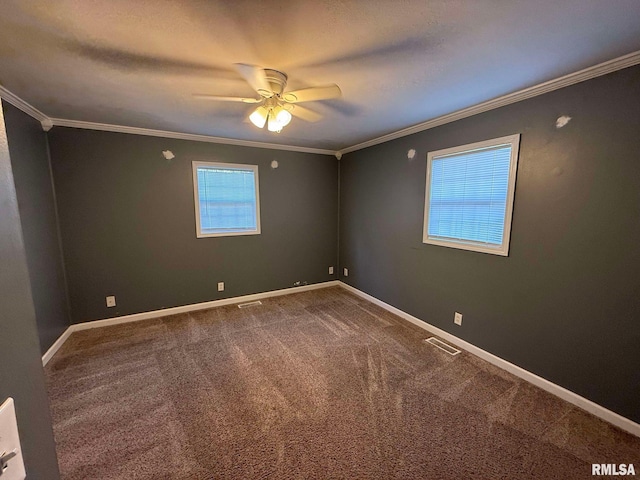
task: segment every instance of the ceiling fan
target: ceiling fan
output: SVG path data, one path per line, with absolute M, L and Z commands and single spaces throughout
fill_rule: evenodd
M 217 101 L 238 102 L 250 104 L 259 104 L 249 117 L 250 121 L 258 128 L 264 128 L 265 123 L 269 131 L 279 132 L 291 121 L 292 115 L 309 122 L 315 122 L 321 119 L 322 115 L 297 104 L 305 102 L 337 98 L 341 96 L 341 89 L 335 84 L 284 92 L 288 78 L 285 73 L 271 69 L 264 69 L 258 66 L 245 64 L 235 64 L 236 70 L 258 94 L 259 98 L 247 97 L 235 97 L 204 94 L 194 94 L 194 97 Z

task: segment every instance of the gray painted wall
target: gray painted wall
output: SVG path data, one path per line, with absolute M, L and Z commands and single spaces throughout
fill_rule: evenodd
M 11 165 L 3 114 L 0 106 L 0 320 L 0 404 L 8 397 L 14 397 L 18 426 L 28 479 L 59 480 L 59 475 L 47 396 L 45 386 L 36 327 L 35 312 L 32 300 L 25 250 Z
M 15 186 L 17 196 L 32 293 L 35 309 L 41 352 L 46 352 L 66 329 L 69 325 L 68 304 L 59 236 L 54 193 L 52 183 L 46 134 L 38 121 L 9 104 L 3 103 L 5 120 Z
M 450 124 L 345 155 L 341 160 L 340 241 L 341 267 L 349 267 L 347 283 L 490 352 L 640 423 L 640 192 L 640 67 L 634 67 Z M 521 132 L 520 152 L 509 258 L 424 244 L 421 237 L 427 152 Z M 566 127 L 557 130 L 554 123 L 561 114 L 574 117 Z M 454 310 L 465 315 L 461 328 L 453 324 Z M 410 147 L 418 150 L 414 161 L 406 157 Z
M 291 287 L 296 281 L 315 283 L 336 279 L 328 274 L 328 266 L 337 264 L 338 184 L 338 160 L 329 156 L 57 127 L 49 132 L 49 138 L 67 275 L 72 319 L 75 323 Z M 261 235 L 196 239 L 191 161 L 215 161 L 259 165 Z M 116 295 L 117 308 L 106 308 L 106 295 Z M 166 160 L 161 153 L 168 149 L 175 154 L 174 160 Z M 216 283 L 225 281 L 225 292 L 217 292 Z M 279 162 L 277 170 L 269 167 L 273 159 Z

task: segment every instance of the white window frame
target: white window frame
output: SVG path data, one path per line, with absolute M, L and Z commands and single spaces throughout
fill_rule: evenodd
M 259 178 L 258 165 L 213 162 L 192 161 L 192 170 L 194 194 L 194 199 L 196 226 L 196 237 L 199 238 L 252 235 L 257 235 L 261 233 L 260 210 L 259 183 Z M 245 230 L 211 233 L 202 233 L 201 224 L 197 172 L 198 167 L 206 167 L 230 170 L 242 170 L 246 171 L 250 170 L 254 172 L 256 203 L 256 230 Z
M 512 135 L 440 150 L 427 153 L 427 165 L 423 233 L 423 243 L 459 249 L 504 256 L 508 256 L 509 250 L 511 228 L 519 148 L 520 134 Z M 454 239 L 431 238 L 428 234 L 428 223 L 431 180 L 431 172 L 433 159 L 478 150 L 494 147 L 511 144 L 511 150 L 508 186 L 502 244 L 494 246 L 483 243 Z

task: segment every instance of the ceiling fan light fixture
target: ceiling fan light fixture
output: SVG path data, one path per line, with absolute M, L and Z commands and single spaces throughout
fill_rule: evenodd
M 287 126 L 290 122 L 292 118 L 292 116 L 290 112 L 279 106 L 279 110 L 276 114 L 276 121 L 282 125 L 282 127 Z M 275 114 L 275 109 L 274 112 Z
M 291 114 L 282 107 L 282 105 L 278 104 L 269 111 L 267 128 L 270 131 L 279 133 L 282 129 L 284 127 L 290 123 L 291 119 Z
M 268 117 L 270 117 L 269 112 L 264 106 L 259 106 L 249 117 L 250 121 L 258 128 L 263 128 L 266 122 Z
M 267 127 L 269 131 L 278 133 L 282 130 L 282 126 L 277 120 L 275 115 L 273 115 L 273 111 L 271 111 L 269 115 L 268 120 Z
M 263 129 L 266 125 L 269 131 L 278 133 L 292 121 L 292 115 L 308 122 L 316 122 L 321 119 L 322 115 L 304 107 L 297 106 L 298 103 L 337 98 L 341 96 L 340 88 L 334 84 L 315 87 L 310 87 L 285 93 L 288 78 L 285 73 L 271 69 L 267 69 L 254 65 L 239 63 L 235 65 L 237 71 L 261 98 L 199 94 L 193 94 L 198 97 L 219 101 L 258 104 L 249 116 L 249 120 L 258 128 Z

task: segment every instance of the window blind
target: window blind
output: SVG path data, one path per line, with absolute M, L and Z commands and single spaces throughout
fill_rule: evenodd
M 489 245 L 502 245 L 509 185 L 511 145 L 501 145 L 489 148 L 432 158 L 428 221 L 428 238 L 459 241 Z
M 255 174 L 253 170 L 229 169 L 210 167 L 197 167 L 197 179 L 199 203 L 200 227 L 203 234 L 253 231 L 257 229 Z

